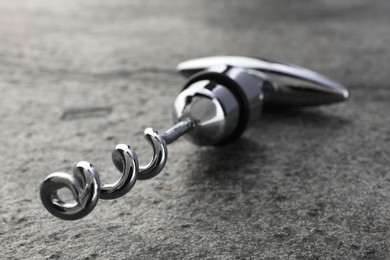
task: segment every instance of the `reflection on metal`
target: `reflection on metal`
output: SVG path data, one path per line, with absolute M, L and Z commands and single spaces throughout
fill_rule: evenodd
M 121 173 L 120 179 L 112 184 L 104 184 L 100 181 L 99 174 L 95 167 L 88 162 L 82 161 L 77 164 L 72 175 L 60 172 L 49 174 L 41 185 L 40 194 L 42 202 L 46 209 L 55 216 L 67 220 L 76 220 L 88 215 L 96 205 L 99 199 L 115 199 L 124 195 L 131 190 L 137 180 L 145 180 L 157 176 L 165 166 L 168 156 L 167 145 L 173 142 L 183 135 L 190 141 L 199 145 L 221 145 L 229 143 L 240 137 L 244 130 L 256 120 L 261 113 L 263 105 L 282 106 L 302 106 L 323 105 L 343 101 L 347 99 L 349 95 L 348 90 L 343 86 L 317 73 L 294 65 L 255 58 L 231 56 L 221 56 L 203 58 L 187 61 L 178 65 L 178 71 L 186 76 L 190 76 L 182 91 L 177 97 L 174 104 L 174 127 L 161 134 L 151 128 L 147 128 L 144 133 L 146 139 L 151 145 L 153 149 L 153 156 L 150 162 L 145 166 L 139 166 L 137 155 L 131 147 L 125 144 L 118 144 L 112 154 L 112 160 L 115 166 Z M 68 203 L 62 200 L 58 194 L 58 189 L 67 188 L 72 192 L 74 203 Z

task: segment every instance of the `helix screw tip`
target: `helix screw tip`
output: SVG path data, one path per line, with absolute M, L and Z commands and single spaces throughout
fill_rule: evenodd
M 180 123 L 176 127 L 161 135 L 155 130 L 151 128 L 145 129 L 144 136 L 147 141 L 153 148 L 153 156 L 150 162 L 144 166 L 139 166 L 138 157 L 134 150 L 129 146 L 125 144 L 118 144 L 112 152 L 112 160 L 116 169 L 121 172 L 121 177 L 115 182 L 111 184 L 105 184 L 101 182 L 98 171 L 91 163 L 84 161 L 79 162 L 74 168 L 73 175 L 61 172 L 56 172 L 47 176 L 40 187 L 40 194 L 41 200 L 44 206 L 52 215 L 65 220 L 76 220 L 84 217 L 90 213 L 96 205 L 99 199 L 109 200 L 118 198 L 128 193 L 133 187 L 137 180 L 144 180 L 152 178 L 156 176 L 161 172 L 165 165 L 168 157 L 167 144 L 164 137 L 171 141 L 177 139 L 186 132 L 183 128 L 184 124 Z M 74 199 L 74 203 L 69 203 L 65 202 L 59 197 L 58 192 L 61 188 L 66 188 L 70 190 Z M 189 128 L 189 124 L 184 125 Z

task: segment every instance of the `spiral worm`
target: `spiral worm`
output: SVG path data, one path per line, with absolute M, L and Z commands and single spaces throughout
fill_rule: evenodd
M 151 128 L 147 128 L 144 132 L 145 139 L 150 143 L 153 148 L 153 157 L 151 161 L 145 166 L 141 166 L 139 172 L 138 179 L 143 180 L 149 179 L 154 177 L 158 175 L 164 167 L 166 163 L 168 154 L 167 145 L 163 137 L 157 132 Z
M 43 204 L 50 213 L 59 218 L 66 220 L 76 220 L 84 217 L 92 211 L 98 202 L 99 198 L 108 200 L 115 199 L 124 195 L 130 191 L 134 185 L 137 179 L 149 179 L 156 176 L 163 168 L 167 160 L 167 146 L 165 140 L 154 130 L 150 128 L 145 130 L 145 139 L 152 145 L 154 152 L 152 160 L 145 166 L 140 167 L 138 161 L 138 157 L 132 148 L 125 144 L 118 144 L 112 152 L 112 161 L 117 170 L 121 172 L 121 177 L 115 183 L 109 184 L 105 184 L 100 181 L 99 174 L 94 165 L 85 161 L 78 162 L 73 171 L 73 175 L 61 172 L 56 172 L 47 176 L 41 185 L 40 192 L 41 199 Z M 75 201 L 74 203 L 65 203 L 59 196 L 57 191 L 63 188 L 68 188 L 71 192 Z
M 99 175 L 95 167 L 91 164 L 81 160 L 75 167 L 72 175 L 61 172 L 55 172 L 46 177 L 41 186 L 40 193 L 42 203 L 50 213 L 59 218 L 66 220 L 75 220 L 83 217 L 89 214 L 96 205 L 100 196 L 100 184 Z M 60 199 L 57 193 L 58 190 L 65 187 L 71 190 L 73 196 L 76 201 L 75 203 L 66 203 Z
M 117 170 L 121 172 L 121 177 L 115 183 L 109 184 L 105 184 L 100 181 L 99 174 L 94 165 L 85 161 L 78 162 L 74 168 L 73 175 L 61 172 L 56 172 L 47 176 L 41 185 L 40 190 L 40 194 L 41 200 L 46 209 L 53 215 L 64 220 L 76 220 L 84 217 L 92 211 L 98 202 L 99 198 L 107 200 L 119 198 L 129 192 L 132 188 L 137 180 L 144 180 L 152 178 L 156 176 L 161 172 L 165 165 L 168 157 L 167 144 L 172 142 L 188 131 L 193 127 L 192 122 L 188 121 L 181 121 L 165 133 L 161 135 L 156 131 L 151 128 L 145 129 L 144 134 L 145 139 L 149 142 L 153 149 L 153 156 L 150 162 L 144 166 L 139 166 L 138 158 L 134 150 L 129 146 L 125 144 L 118 144 L 112 152 L 112 161 Z M 64 202 L 59 196 L 57 191 L 63 188 L 68 188 L 73 196 L 75 202 L 71 203 Z

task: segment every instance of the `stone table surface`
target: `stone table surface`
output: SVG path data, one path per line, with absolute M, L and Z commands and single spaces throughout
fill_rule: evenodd
M 0 0 L 0 169 L 0 259 L 389 259 L 390 229 L 390 2 L 386 0 L 251 1 L 115 0 L 110 1 Z M 39 185 L 46 175 L 53 171 L 71 172 L 74 164 L 82 159 L 96 164 L 103 180 L 112 181 L 118 176 L 111 162 L 110 152 L 117 143 L 126 143 L 135 148 L 142 163 L 152 156 L 150 148 L 143 138 L 143 129 L 149 127 L 164 130 L 171 126 L 171 106 L 185 79 L 176 74 L 175 67 L 180 61 L 198 57 L 225 54 L 257 56 L 286 61 L 316 70 L 345 84 L 351 90 L 351 98 L 346 103 L 307 109 L 282 111 L 266 110 L 256 126 L 235 143 L 222 148 L 198 147 L 183 139 L 169 146 L 169 160 L 163 173 L 149 181 L 138 182 L 130 193 L 117 200 L 99 202 L 94 211 L 84 219 L 72 222 L 62 221 L 50 215 L 42 206 L 39 197 Z

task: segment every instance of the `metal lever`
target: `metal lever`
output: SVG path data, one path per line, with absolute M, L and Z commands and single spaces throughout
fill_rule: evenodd
M 268 85 L 264 90 L 265 97 L 264 99 L 265 105 L 286 106 L 306 106 L 321 105 L 344 101 L 349 97 L 349 92 L 344 86 L 324 76 L 310 70 L 291 64 L 273 61 L 266 59 L 260 59 L 248 57 L 236 56 L 216 56 L 196 59 L 183 62 L 178 65 L 177 69 L 183 76 L 190 76 L 197 73 L 217 66 L 226 65 L 239 68 L 244 68 L 249 73 L 265 77 L 255 72 L 261 72 L 266 74 L 272 84 Z
M 260 115 L 263 105 L 294 106 L 320 105 L 343 101 L 348 97 L 349 93 L 345 87 L 319 74 L 297 66 L 246 57 L 225 56 L 192 60 L 179 64 L 178 69 L 183 75 L 190 76 L 182 91 L 177 97 L 174 104 L 174 126 L 162 135 L 150 128 L 145 129 L 145 138 L 153 148 L 154 154 L 152 160 L 145 166 L 139 166 L 137 155 L 130 146 L 123 144 L 117 145 L 112 154 L 112 159 L 115 166 L 122 174 L 120 179 L 112 184 L 103 184 L 100 180 L 98 172 L 94 166 L 88 162 L 82 161 L 75 166 L 73 175 L 59 172 L 53 173 L 46 177 L 40 188 L 40 195 L 43 204 L 50 213 L 62 219 L 69 220 L 79 219 L 89 214 L 96 205 L 99 199 L 115 199 L 124 195 L 131 190 L 137 179 L 144 180 L 157 176 L 165 166 L 168 156 L 167 145 L 173 142 L 185 134 L 188 140 L 199 145 L 221 145 L 226 144 L 240 137 L 247 127 L 251 125 Z M 62 188 L 69 188 L 76 202 L 66 203 L 59 196 L 57 191 Z

